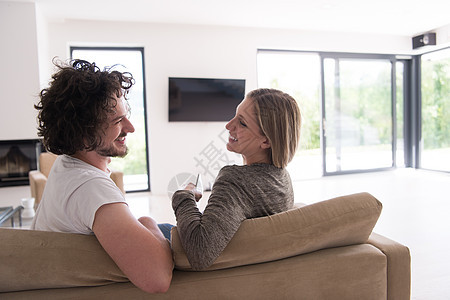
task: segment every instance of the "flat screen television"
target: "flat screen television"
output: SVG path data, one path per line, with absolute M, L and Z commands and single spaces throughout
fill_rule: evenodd
M 204 121 L 208 122 L 229 121 L 234 117 L 238 104 L 242 101 L 245 95 L 245 79 L 223 79 L 201 78 L 191 78 L 169 77 L 169 122 L 186 122 Z

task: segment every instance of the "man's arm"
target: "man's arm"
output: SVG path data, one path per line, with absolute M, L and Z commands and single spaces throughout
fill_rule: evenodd
M 93 230 L 98 240 L 105 250 L 129 279 L 134 284 L 141 289 L 150 293 L 166 292 L 169 287 L 172 277 L 173 263 L 171 250 L 169 244 L 157 227 L 157 225 L 152 219 L 144 221 L 144 225 L 133 216 L 126 204 L 122 203 L 105 204 L 97 210 L 93 226 Z

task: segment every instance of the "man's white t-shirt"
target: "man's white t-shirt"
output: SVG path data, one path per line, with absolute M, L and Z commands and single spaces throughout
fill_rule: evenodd
M 126 203 L 125 197 L 109 176 L 109 174 L 93 166 L 78 159 L 65 155 L 57 156 L 57 158 L 53 165 L 46 183 L 42 199 L 37 209 L 36 214 L 31 225 L 31 229 L 37 230 L 89 234 L 93 234 L 92 228 L 96 212 L 100 207 L 106 204 L 122 202 Z

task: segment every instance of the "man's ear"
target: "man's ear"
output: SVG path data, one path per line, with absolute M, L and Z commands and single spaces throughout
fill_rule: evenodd
M 271 147 L 270 141 L 269 141 L 267 137 L 266 136 L 261 144 L 261 148 L 264 149 L 270 149 Z

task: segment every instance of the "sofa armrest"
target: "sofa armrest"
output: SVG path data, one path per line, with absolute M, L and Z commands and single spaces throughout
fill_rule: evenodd
M 42 198 L 43 193 L 47 179 L 47 178 L 44 174 L 39 171 L 35 170 L 29 172 L 29 178 L 31 193 L 31 197 L 35 198 L 35 208 L 38 206 Z
M 110 176 L 113 181 L 114 181 L 117 186 L 122 192 L 124 195 L 125 193 L 123 177 L 124 176 L 123 172 L 119 171 L 112 171 Z
M 406 299 L 410 299 L 411 287 L 411 260 L 409 248 L 401 244 L 376 233 L 372 233 L 367 243 L 376 247 L 386 255 L 387 259 L 387 288 L 388 300 Z

